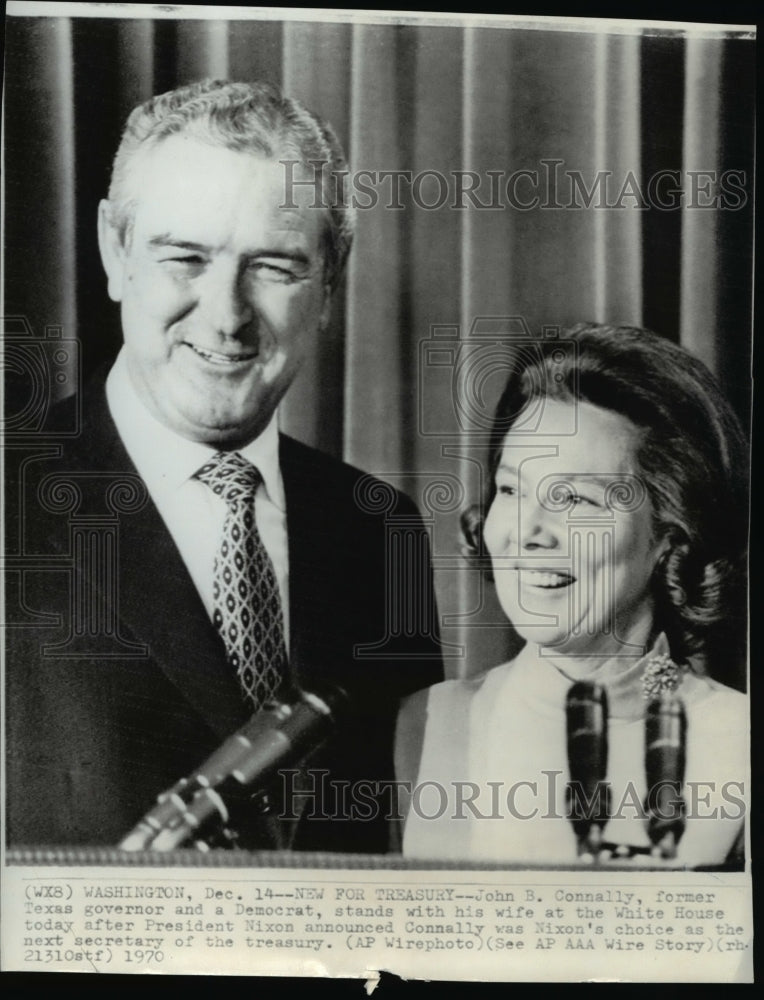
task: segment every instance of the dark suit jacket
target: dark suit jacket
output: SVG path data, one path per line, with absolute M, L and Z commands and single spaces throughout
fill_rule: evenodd
M 226 664 L 224 649 L 170 536 L 118 438 L 100 383 L 89 395 L 78 436 L 67 443 L 43 437 L 8 453 L 8 617 L 18 623 L 7 630 L 7 831 L 9 844 L 117 844 L 164 790 L 192 771 L 249 717 L 234 676 Z M 279 451 L 286 495 L 290 567 L 291 667 L 305 691 L 326 680 L 341 683 L 351 695 L 353 710 L 330 744 L 309 762 L 316 771 L 306 787 L 328 789 L 326 802 L 303 797 L 296 803 L 306 807 L 298 824 L 275 823 L 246 807 L 240 842 L 245 847 L 384 851 L 389 829 L 382 809 L 371 818 L 344 819 L 331 781 L 374 782 L 392 779 L 392 731 L 398 698 L 443 677 L 425 529 L 411 501 L 353 468 L 282 435 Z M 403 597 L 409 606 L 410 622 L 389 614 L 391 604 Z M 67 402 L 50 430 L 71 423 L 76 402 Z

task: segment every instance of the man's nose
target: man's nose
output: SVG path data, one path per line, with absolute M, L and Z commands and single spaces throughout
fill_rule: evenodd
M 222 264 L 211 271 L 203 288 L 203 313 L 218 335 L 225 337 L 235 336 L 254 319 L 254 309 L 246 290 L 246 277 L 239 269 L 230 264 Z

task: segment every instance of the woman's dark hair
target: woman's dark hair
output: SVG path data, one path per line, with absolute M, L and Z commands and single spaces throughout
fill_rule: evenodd
M 564 332 L 559 340 L 541 341 L 522 352 L 497 405 L 489 449 L 487 492 L 482 507 L 464 513 L 462 524 L 469 551 L 482 554 L 482 521 L 495 496 L 495 475 L 507 431 L 520 419 L 527 420 L 545 399 L 586 402 L 625 416 L 642 431 L 637 453 L 638 468 L 652 504 L 655 535 L 669 540 L 670 548 L 656 568 L 654 591 L 657 626 L 666 632 L 674 659 L 685 661 L 695 653 L 716 659 L 720 640 L 729 642 L 728 632 L 744 639 L 745 552 L 747 535 L 747 492 L 748 450 L 742 428 L 709 371 L 697 358 L 663 337 L 639 328 L 580 324 Z

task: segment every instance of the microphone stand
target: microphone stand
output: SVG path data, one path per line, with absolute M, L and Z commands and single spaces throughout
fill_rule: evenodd
M 645 727 L 645 764 L 647 783 L 645 809 L 648 815 L 647 830 L 652 846 L 651 852 L 654 857 L 672 859 L 676 858 L 678 844 L 684 832 L 686 808 L 681 792 L 684 779 L 686 760 L 686 737 L 687 723 L 685 711 L 681 699 L 665 692 L 648 705 Z
M 610 787 L 606 780 L 608 751 L 607 736 L 608 713 L 606 692 L 602 686 L 586 682 L 577 682 L 569 690 L 566 703 L 567 741 L 570 778 L 566 790 L 566 808 L 576 836 L 578 856 L 585 859 L 596 859 L 602 848 L 602 832 L 610 816 Z
M 157 850 L 166 851 L 178 848 L 192 840 L 201 851 L 209 849 L 209 840 L 232 843 L 235 839 L 235 824 L 243 808 L 255 808 L 258 793 L 266 789 L 280 769 L 297 763 L 324 744 L 332 733 L 337 715 L 346 705 L 346 694 L 336 686 L 322 695 L 303 691 L 294 703 L 273 703 L 265 707 L 209 757 L 190 777 L 184 778 L 158 796 L 157 803 L 123 839 L 118 846 L 125 851 Z

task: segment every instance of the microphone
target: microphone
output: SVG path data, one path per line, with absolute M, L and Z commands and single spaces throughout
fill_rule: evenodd
M 587 854 L 598 855 L 602 841 L 602 831 L 610 816 L 610 787 L 606 780 L 608 753 L 607 727 L 608 713 L 606 692 L 602 686 L 587 682 L 577 682 L 569 690 L 566 701 L 567 744 L 570 779 L 566 792 L 566 807 L 577 838 L 579 855 Z
M 674 859 L 678 843 L 684 833 L 686 808 L 681 792 L 685 774 L 687 721 L 683 704 L 679 698 L 669 693 L 665 693 L 649 703 L 645 726 L 645 764 L 647 787 L 645 806 L 649 839 L 653 846 L 653 855 Z
M 339 686 L 328 686 L 321 693 L 301 692 L 294 703 L 273 703 L 259 712 L 227 740 L 193 773 L 159 796 L 156 804 L 118 845 L 121 850 L 171 850 L 181 845 L 212 820 L 228 823 L 244 790 L 254 793 L 266 786 L 280 769 L 294 764 L 325 743 L 334 728 L 336 718 L 344 712 L 348 702 L 347 695 Z
M 251 749 L 253 742 L 261 738 L 278 723 L 280 704 L 272 704 L 259 712 L 229 738 L 190 776 L 181 778 L 175 785 L 158 796 L 156 805 L 152 808 L 119 844 L 120 849 L 133 851 L 148 849 L 155 835 L 183 813 L 197 791 L 203 788 L 213 788 L 222 782 L 227 774 L 231 772 L 241 758 Z

